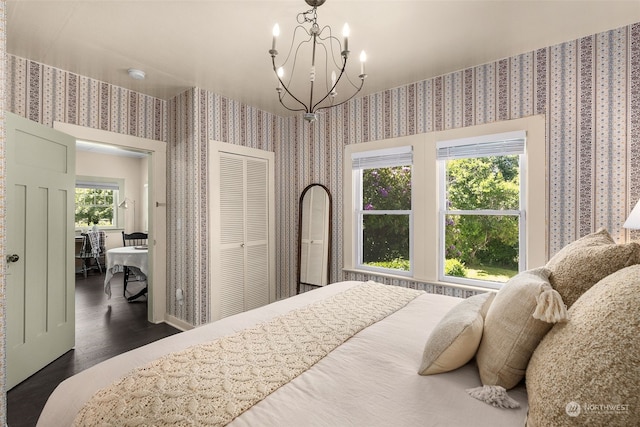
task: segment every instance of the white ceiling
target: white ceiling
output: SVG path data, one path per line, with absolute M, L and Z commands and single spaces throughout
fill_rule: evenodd
M 297 14 L 311 8 L 302 0 L 101 1 L 96 0 L 46 1 L 7 1 L 7 49 L 9 53 L 156 97 L 168 99 L 191 87 L 198 87 L 280 115 L 288 113 L 277 104 L 270 54 L 272 25 L 278 21 L 282 32 L 278 44 L 282 53 L 290 42 Z M 640 0 L 613 1 L 543 0 L 468 0 L 329 0 L 317 10 L 320 26 L 330 25 L 339 38 L 344 21 L 352 28 L 348 46 L 352 52 L 351 75 L 360 74 L 356 55 L 363 49 L 367 51 L 367 79 L 362 94 L 375 92 L 500 59 L 619 27 L 640 21 Z M 131 67 L 145 70 L 147 77 L 144 81 L 131 80 L 126 71 Z

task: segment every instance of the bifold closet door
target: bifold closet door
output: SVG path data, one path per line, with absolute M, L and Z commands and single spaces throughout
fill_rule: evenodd
M 218 253 L 212 254 L 219 257 L 217 271 L 212 272 L 212 292 L 217 291 L 219 312 L 217 317 L 221 318 L 270 303 L 270 298 L 269 209 L 269 160 L 228 153 L 219 153 L 219 159 L 219 236 Z

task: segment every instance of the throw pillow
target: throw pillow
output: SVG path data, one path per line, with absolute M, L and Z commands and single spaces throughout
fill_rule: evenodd
M 569 310 L 570 319 L 567 323 L 555 325 L 542 341 L 533 354 L 526 373 L 526 380 L 529 403 L 528 426 L 569 426 L 579 425 L 602 426 L 623 426 L 640 425 L 640 300 L 640 264 L 621 270 L 603 279 L 582 295 Z
M 546 267 L 551 270 L 550 283 L 560 294 L 565 304 L 569 307 L 588 289 L 603 278 L 625 267 L 640 263 L 640 247 L 639 243 L 616 244 L 609 234 L 606 229 L 601 229 L 596 232 L 583 237 L 566 246 L 550 259 Z
M 558 293 L 551 288 L 548 278 L 550 273 L 548 269 L 542 267 L 519 273 L 508 281 L 497 294 L 486 315 L 483 334 L 476 356 L 480 377 L 483 385 L 499 386 L 508 390 L 517 385 L 524 376 L 528 362 L 537 345 L 552 326 L 552 322 L 566 320 L 566 310 Z
M 482 336 L 483 326 L 483 312 L 487 312 L 486 308 L 494 298 L 494 292 L 488 292 L 467 298 L 452 308 L 440 321 L 430 335 L 425 346 L 422 362 L 419 371 L 419 375 L 428 375 L 446 372 L 457 369 L 471 360 L 475 354 Z

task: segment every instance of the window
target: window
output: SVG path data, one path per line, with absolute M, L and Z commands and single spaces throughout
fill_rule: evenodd
M 499 289 L 507 277 L 525 269 L 546 265 L 548 257 L 549 211 L 547 177 L 546 131 L 545 116 L 537 115 L 524 118 L 346 145 L 343 160 L 343 202 L 346 221 L 342 224 L 342 248 L 343 270 L 349 274 L 369 276 L 399 276 L 419 286 L 424 283 Z M 410 167 L 410 205 L 392 209 L 371 200 L 384 194 L 381 188 L 367 202 L 365 189 L 375 190 L 376 186 L 368 183 L 373 169 L 401 167 Z M 384 221 L 400 220 L 405 214 L 404 233 L 404 255 L 397 257 L 390 253 L 377 257 L 387 264 L 374 265 L 377 261 L 367 248 L 376 245 L 389 248 L 379 237 L 382 233 L 373 233 L 370 223 L 375 214 Z M 502 242 L 482 243 L 472 255 L 484 262 L 479 266 L 462 259 L 463 233 L 474 235 L 460 225 L 463 220 L 477 226 L 477 238 L 481 231 L 503 230 Z M 463 190 L 470 193 L 481 172 L 494 172 L 475 195 L 487 196 L 465 199 Z M 458 239 L 449 253 L 445 253 L 447 221 L 449 225 L 449 239 Z M 409 270 L 402 270 L 388 260 L 409 259 Z M 454 180 L 454 174 L 467 173 L 468 188 L 464 188 L 459 180 Z M 390 155 L 408 155 L 408 160 L 389 164 Z M 511 196 L 506 202 L 490 196 L 497 191 L 502 196 Z M 448 269 L 445 276 L 445 261 L 450 258 Z M 371 242 L 366 238 L 370 235 L 379 239 Z M 469 169 L 475 162 L 477 169 Z M 378 157 L 381 164 L 374 162 Z
M 412 148 L 408 146 L 395 148 L 353 153 L 352 158 L 352 168 L 354 176 L 354 193 L 357 199 L 355 207 L 355 221 L 357 266 L 364 269 L 386 271 L 402 274 L 409 274 L 412 270 L 412 229 L 413 225 L 411 180 L 412 164 Z
M 525 131 L 437 142 L 437 159 L 439 164 L 440 182 L 439 197 L 440 267 L 439 280 L 462 283 L 477 283 L 482 280 L 484 286 L 497 287 L 524 268 L 525 256 L 524 163 Z
M 119 199 L 119 195 L 124 193 L 124 180 L 111 178 L 89 177 L 77 177 L 75 192 L 75 228 L 80 230 L 92 227 L 94 224 L 103 229 L 116 228 L 122 228 L 119 221 L 117 204 Z

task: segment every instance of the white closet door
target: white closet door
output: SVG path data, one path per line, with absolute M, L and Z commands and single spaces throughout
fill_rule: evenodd
M 220 178 L 219 184 L 220 204 L 219 210 L 220 226 L 219 258 L 220 264 L 219 275 L 213 274 L 219 278 L 219 289 L 220 317 L 224 317 L 244 311 L 245 255 L 244 241 L 245 237 L 245 201 L 244 178 L 244 160 L 240 157 L 223 154 L 220 158 L 219 174 Z
M 268 230 L 269 209 L 268 190 L 268 163 L 265 159 L 247 158 L 245 162 L 246 172 L 246 235 L 245 241 L 246 259 L 245 269 L 246 273 L 245 292 L 245 310 L 256 308 L 269 303 Z
M 212 198 L 211 223 L 212 227 L 211 320 L 215 320 L 270 303 L 275 299 L 274 269 L 273 204 L 273 153 L 250 149 L 246 147 L 232 147 L 223 143 L 215 143 L 226 150 L 218 150 L 212 153 L 210 169 Z

